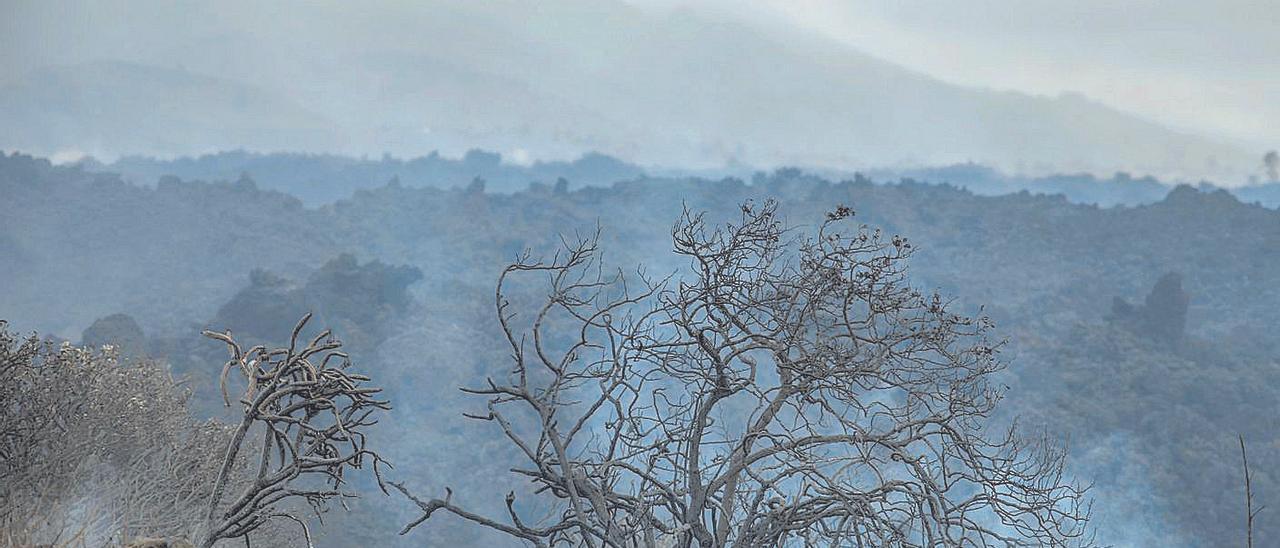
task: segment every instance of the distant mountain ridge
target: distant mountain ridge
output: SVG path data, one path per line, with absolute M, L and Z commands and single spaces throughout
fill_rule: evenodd
M 190 155 L 235 148 L 418 156 L 435 149 L 457 153 L 472 146 L 535 158 L 568 158 L 593 150 L 639 164 L 703 168 L 738 162 L 767 168 L 795 165 L 834 169 L 934 165 L 971 161 L 1019 173 L 1088 172 L 1101 175 L 1118 171 L 1184 180 L 1212 179 L 1232 187 L 1256 170 L 1260 156 L 1210 139 L 1184 134 L 1073 94 L 1050 97 L 958 86 L 885 62 L 836 42 L 792 28 L 771 31 L 692 10 L 648 11 L 621 2 L 564 1 L 534 4 L 435 2 L 392 9 L 395 25 L 384 25 L 376 45 L 354 48 L 306 34 L 238 32 L 226 51 L 198 47 L 198 57 L 180 55 L 191 43 L 128 61 L 95 61 L 16 76 L 0 92 L 0 148 L 47 155 L 72 149 L 94 154 Z M 296 15 L 324 30 L 350 13 L 334 6 Z M 273 53 L 259 60 L 254 51 Z
M 324 149 L 341 147 L 342 142 L 332 121 L 285 96 L 242 82 L 176 69 L 113 61 L 51 67 L 33 72 L 18 83 L 0 87 L 0 148 L 93 154 L 114 154 L 123 151 L 144 150 L 151 154 L 176 155 L 239 147 Z
M 281 153 L 263 154 L 239 150 L 165 160 L 140 156 L 126 156 L 108 164 L 89 159 L 82 163 L 86 169 L 118 173 L 133 184 L 152 185 L 163 176 L 175 176 L 186 180 L 230 181 L 247 175 L 264 188 L 286 192 L 313 206 L 349 198 L 356 191 L 377 188 L 392 182 L 408 186 L 446 188 L 467 186 L 481 180 L 486 191 L 509 193 L 526 189 L 532 182 L 553 186 L 602 186 L 646 175 L 642 168 L 603 154 L 588 153 L 572 161 L 535 162 L 525 165 L 510 163 L 499 153 L 472 149 L 460 158 L 446 158 L 435 152 L 424 156 L 402 159 L 387 155 L 374 159 L 325 154 Z
M 332 154 L 262 153 L 236 150 L 198 156 L 163 159 L 131 155 L 106 164 L 90 158 L 80 163 L 87 170 L 119 173 L 128 182 L 149 186 L 167 175 L 187 180 L 234 181 L 246 175 L 262 188 L 289 193 L 312 207 L 349 198 L 355 191 L 375 189 L 392 181 L 409 187 L 460 188 L 482 179 L 488 192 L 510 193 L 524 190 L 534 183 L 555 187 L 562 178 L 564 188 L 607 187 L 617 182 L 655 176 L 751 179 L 765 173 L 746 166 L 698 171 L 639 166 L 602 153 L 588 153 L 572 161 L 535 162 L 525 165 L 512 163 L 500 153 L 473 149 L 460 158 L 447 158 L 436 152 L 415 158 L 399 158 L 386 155 L 379 158 L 359 158 Z M 955 186 L 982 195 L 992 196 L 1026 191 L 1037 194 L 1061 194 L 1073 203 L 1094 204 L 1105 207 L 1144 205 L 1162 201 L 1177 184 L 1148 176 L 1138 177 L 1119 171 L 1104 179 L 1087 173 L 1063 173 L 1034 177 L 1008 174 L 984 164 L 965 163 L 900 170 L 876 169 L 859 172 L 835 170 L 793 170 L 813 172 L 835 180 L 865 177 L 878 182 L 908 180 Z M 1271 208 L 1280 207 L 1280 183 L 1265 183 L 1227 189 L 1244 203 L 1256 202 Z M 1208 191 L 1219 188 L 1203 181 L 1197 186 Z

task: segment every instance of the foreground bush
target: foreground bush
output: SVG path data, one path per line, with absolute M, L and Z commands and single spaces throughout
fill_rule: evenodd
M 229 333 L 215 335 L 236 351 L 224 368 L 223 389 L 230 369 L 238 366 L 249 381 L 239 403 L 245 404 L 243 418 L 237 426 L 192 419 L 188 409 L 189 391 L 160 364 L 146 359 L 124 360 L 110 344 L 94 349 L 18 337 L 0 320 L 0 374 L 8 381 L 0 385 L 0 546 L 74 546 L 147 545 L 184 546 L 196 542 L 207 547 L 224 540 L 252 537 L 261 545 L 311 544 L 303 510 L 319 514 L 329 499 L 355 496 L 341 489 L 343 472 L 377 456 L 362 447 L 363 428 L 372 424 L 371 413 L 388 405 L 370 398 L 379 390 L 359 385 L 367 378 L 342 371 L 349 365 L 338 341 L 324 333 L 304 348 L 241 350 Z M 330 486 L 316 489 L 312 475 L 331 479 Z M 294 330 L 295 340 L 305 321 Z M 338 405 L 346 397 L 354 403 Z
M 0 528 L 0 544 L 104 545 L 143 535 L 188 538 L 199 533 L 201 510 L 231 430 L 223 424 L 194 421 L 187 412 L 188 391 L 172 378 L 161 364 L 146 360 L 122 360 L 113 347 L 83 348 L 15 336 L 0 320 L 0 374 L 8 381 L 0 385 Z

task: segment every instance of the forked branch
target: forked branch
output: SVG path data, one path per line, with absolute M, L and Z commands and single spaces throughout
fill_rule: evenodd
M 905 272 L 912 244 L 864 226 L 848 226 L 852 210 L 838 207 L 809 238 L 782 227 L 774 203 L 744 204 L 739 222 L 710 226 L 701 214 L 686 211 L 671 233 L 675 251 L 690 265 L 678 278 L 631 283 L 600 268 L 595 239 L 572 241 L 550 262 L 523 260 L 505 269 L 497 288 L 497 315 L 512 353 L 512 373 L 466 391 L 488 399 L 487 414 L 469 416 L 491 422 L 526 459 L 512 471 L 534 483 L 546 519 L 521 517 L 508 496 L 508 517 L 482 517 L 458 506 L 453 497 L 424 501 L 397 487 L 424 511 L 406 533 L 442 509 L 487 528 L 542 546 L 679 547 L 880 546 L 903 548 L 947 546 L 1058 546 L 1091 544 L 1085 488 L 1064 480 L 1064 453 L 1043 439 L 1026 440 L 1012 430 L 991 439 L 982 428 L 1001 396 L 987 380 L 1004 365 L 997 358 L 1000 344 L 987 341 L 988 321 L 951 312 L 947 299 L 911 288 Z M 544 299 L 518 313 L 506 289 L 511 278 L 531 273 L 551 280 Z
M 300 337 L 312 315 L 306 314 L 293 329 L 288 346 L 275 349 L 260 345 L 244 350 L 229 331 L 222 333 L 204 331 L 205 336 L 224 342 L 231 356 L 222 369 L 221 386 L 228 407 L 232 371 L 238 372 L 245 384 L 238 400 L 243 407 L 243 417 L 227 449 L 209 501 L 206 534 L 201 543 L 203 548 L 211 548 L 218 540 L 244 537 L 272 519 L 291 519 L 305 526 L 305 522 L 293 514 L 290 502 L 305 501 L 316 514 L 324 511 L 327 501 L 355 496 L 343 490 L 346 471 L 370 464 L 381 487 L 378 465 L 385 463 L 379 455 L 366 447 L 366 430 L 376 423 L 376 413 L 390 408 L 387 402 L 375 398 L 382 389 L 365 385 L 371 379 L 349 371 L 351 362 L 328 329 L 305 342 Z M 224 504 L 228 484 L 238 467 L 248 467 L 254 478 L 247 487 Z

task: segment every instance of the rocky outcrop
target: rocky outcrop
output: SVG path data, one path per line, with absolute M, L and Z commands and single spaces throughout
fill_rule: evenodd
M 1167 273 L 1159 279 L 1141 304 L 1135 305 L 1118 296 L 1114 299 L 1109 319 L 1139 335 L 1169 346 L 1178 346 L 1185 335 L 1189 295 L 1183 288 L 1181 275 L 1176 273 Z
M 113 314 L 97 320 L 82 332 L 81 345 L 92 348 L 99 348 L 105 345 L 110 345 L 116 348 L 120 356 L 134 358 L 145 356 L 147 352 L 147 340 L 144 332 L 137 322 L 131 316 L 124 314 Z

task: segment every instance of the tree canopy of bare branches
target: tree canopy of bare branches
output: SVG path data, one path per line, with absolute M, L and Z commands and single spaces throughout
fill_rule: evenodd
M 953 314 L 942 295 L 922 293 L 909 284 L 905 267 L 913 247 L 907 240 L 851 223 L 852 211 L 840 206 L 809 235 L 782 226 L 775 203 L 744 204 L 739 222 L 715 226 L 687 209 L 671 231 L 675 252 L 688 259 L 689 271 L 665 279 L 611 272 L 602 267 L 596 236 L 565 242 L 563 250 L 547 262 L 525 256 L 505 269 L 498 281 L 495 307 L 513 359 L 511 374 L 465 390 L 487 399 L 486 411 L 469 417 L 492 422 L 525 458 L 511 470 L 534 484 L 540 495 L 528 503 L 507 495 L 507 516 L 491 517 L 469 511 L 449 489 L 443 498 L 421 500 L 400 483 L 395 486 L 424 510 L 420 518 L 403 528 L 406 534 L 441 510 L 538 546 L 963 546 L 1057 546 L 1090 544 L 1087 490 L 1064 477 L 1064 452 L 1040 437 L 1027 440 L 1012 428 L 991 434 L 984 429 L 1000 397 L 990 378 L 1002 368 L 998 344 L 988 340 L 989 320 Z M 523 277 L 547 277 L 550 286 L 541 302 L 519 313 L 507 289 Z
M 307 313 L 293 330 L 287 347 L 272 348 L 260 345 L 244 350 L 229 333 L 203 332 L 207 336 L 225 343 L 231 355 L 220 376 L 224 399 L 231 406 L 228 391 L 230 373 L 237 370 L 245 381 L 239 401 L 244 407 L 244 416 L 228 444 L 208 505 L 208 530 L 201 543 L 202 548 L 212 547 L 218 540 L 243 537 L 272 520 L 290 520 L 300 525 L 310 545 L 310 534 L 304 519 L 290 512 L 289 502 L 305 501 L 318 515 L 329 501 L 355 496 L 343 490 L 346 472 L 370 463 L 376 477 L 382 457 L 366 447 L 366 429 L 376 424 L 375 412 L 389 409 L 389 403 L 375 398 L 382 389 L 364 385 L 370 378 L 348 371 L 350 360 L 341 350 L 342 343 L 325 330 L 301 346 L 300 336 L 311 316 Z M 253 479 L 226 504 L 222 504 L 242 451 L 253 448 L 259 454 L 244 458 L 253 471 Z M 246 437 L 256 433 L 262 437 L 256 444 L 248 443 Z

